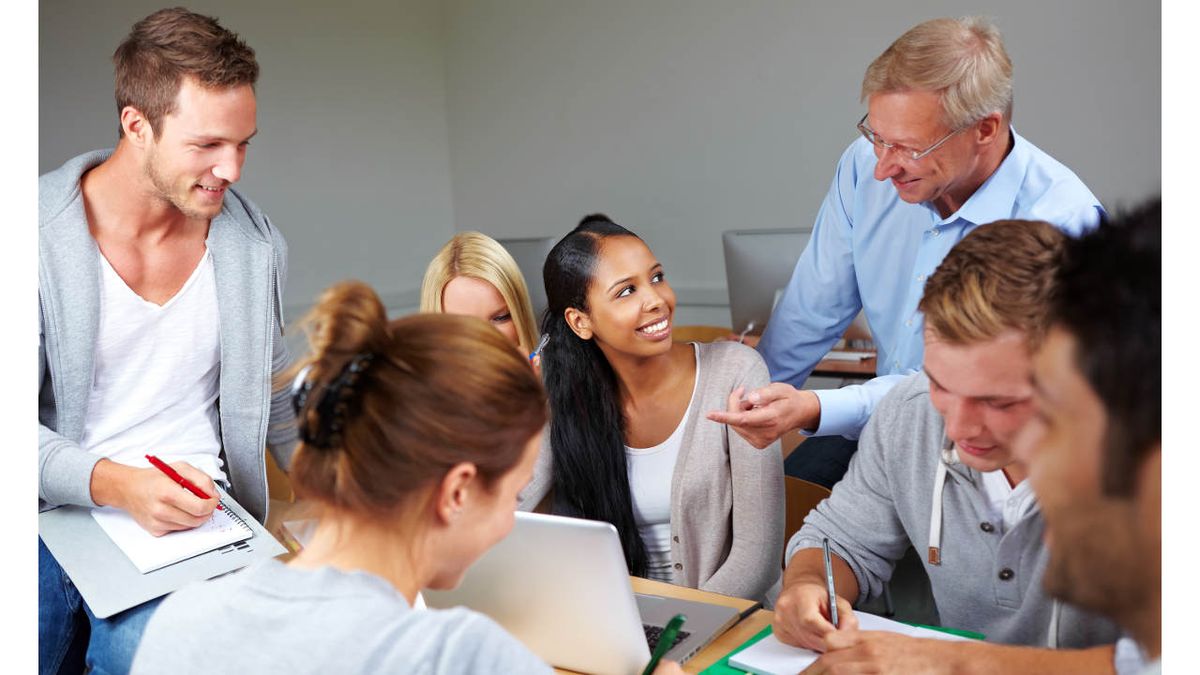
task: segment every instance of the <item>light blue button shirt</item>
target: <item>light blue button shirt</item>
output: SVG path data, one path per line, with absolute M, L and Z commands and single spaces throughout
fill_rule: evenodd
M 774 311 L 758 347 L 774 380 L 800 387 L 817 364 L 863 308 L 878 351 L 877 377 L 864 384 L 816 392 L 821 404 L 821 421 L 814 435 L 840 435 L 855 440 L 878 402 L 897 381 L 923 367 L 923 320 L 917 308 L 926 281 L 952 247 L 978 225 L 1002 219 L 1046 220 L 1074 236 L 1095 225 L 1104 209 L 1075 173 L 1012 131 L 1015 144 L 1000 166 L 958 211 L 943 219 L 930 203 L 910 204 L 901 200 L 890 180 L 880 182 L 872 176 L 877 162 L 872 145 L 862 137 L 853 142 L 841 157 L 830 189 L 818 213 L 810 242 L 800 257 L 788 286 Z

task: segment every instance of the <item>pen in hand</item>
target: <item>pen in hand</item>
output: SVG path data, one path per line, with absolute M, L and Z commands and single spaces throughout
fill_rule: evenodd
M 836 630 L 839 626 L 839 622 L 838 615 L 832 563 L 829 542 L 829 538 L 823 538 L 823 551 L 830 616 L 831 622 Z
M 661 634 L 651 658 L 644 670 L 642 671 L 642 675 L 651 675 L 654 671 L 665 654 L 669 651 L 675 640 L 676 636 L 687 617 L 682 614 L 676 614 L 668 623 Z
M 144 456 L 153 466 L 197 497 L 206 500 L 211 498 L 196 486 L 181 475 L 168 465 L 155 456 L 148 454 Z M 223 507 L 218 501 L 217 510 L 223 510 Z
M 550 340 L 549 334 L 543 334 L 538 344 L 533 352 L 529 356 L 530 361 L 532 361 L 539 355 Z

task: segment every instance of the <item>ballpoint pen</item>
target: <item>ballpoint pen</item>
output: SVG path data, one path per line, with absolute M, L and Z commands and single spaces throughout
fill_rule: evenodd
M 540 339 L 538 344 L 534 351 L 529 356 L 530 361 L 534 360 L 541 352 L 548 343 L 550 339 L 549 334 L 543 334 Z
M 823 538 L 823 551 L 830 616 L 831 622 L 835 628 L 838 628 L 839 623 L 836 600 L 837 596 L 835 591 L 833 571 L 829 542 L 828 538 Z
M 192 483 L 182 476 L 172 468 L 155 456 L 148 454 L 144 456 L 153 466 L 197 497 L 206 500 L 211 498 Z M 219 502 L 216 508 L 223 511 L 223 507 Z

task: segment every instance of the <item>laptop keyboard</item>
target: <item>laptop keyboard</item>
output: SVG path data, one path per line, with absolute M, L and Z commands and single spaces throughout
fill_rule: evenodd
M 664 627 L 643 624 L 645 634 L 651 653 L 655 650 L 660 640 Z M 690 635 L 689 632 L 680 630 L 677 633 L 673 642 L 668 649 L 673 648 Z

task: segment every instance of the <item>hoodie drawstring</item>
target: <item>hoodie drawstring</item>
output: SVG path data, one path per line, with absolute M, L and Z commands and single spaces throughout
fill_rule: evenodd
M 940 565 L 940 544 L 943 509 L 942 498 L 947 471 L 947 467 L 943 461 L 939 461 L 933 491 L 931 510 L 929 543 L 928 550 L 928 562 L 933 565 Z

